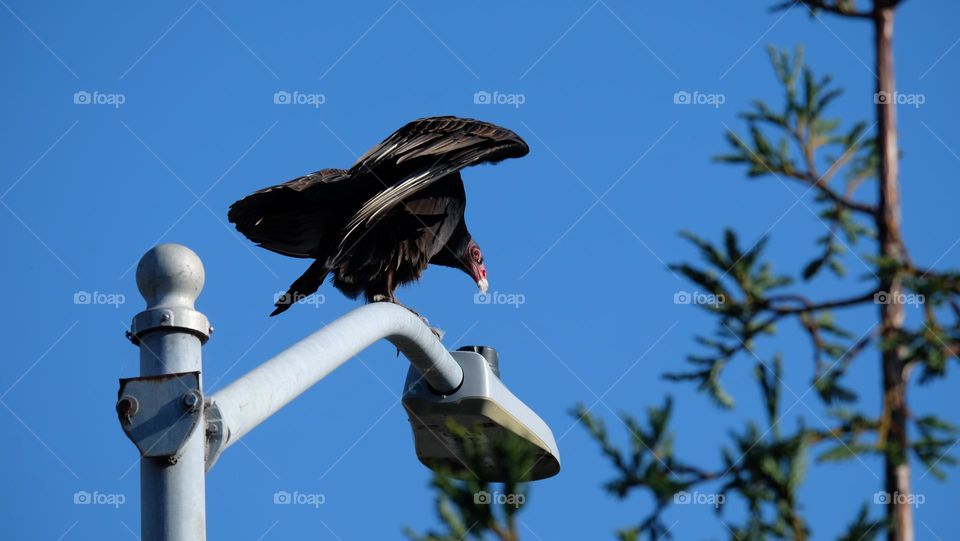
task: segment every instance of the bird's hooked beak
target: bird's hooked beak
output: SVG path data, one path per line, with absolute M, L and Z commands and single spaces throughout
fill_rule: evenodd
M 487 271 L 483 261 L 482 253 L 476 243 L 471 239 L 467 246 L 462 262 L 464 270 L 474 279 L 481 293 L 486 294 L 488 290 L 489 286 L 487 278 Z
M 485 266 L 482 264 L 478 264 L 475 269 L 476 277 L 476 283 L 481 293 L 486 294 L 489 287 L 489 283 L 487 279 L 487 274 Z

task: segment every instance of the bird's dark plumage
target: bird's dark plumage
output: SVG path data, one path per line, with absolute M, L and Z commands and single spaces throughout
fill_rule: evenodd
M 227 218 L 248 238 L 264 248 L 287 256 L 315 259 L 306 272 L 292 284 L 287 295 L 278 301 L 274 315 L 284 311 L 296 300 L 315 292 L 331 272 L 335 286 L 350 298 L 363 294 L 367 300 L 395 300 L 394 291 L 401 285 L 418 279 L 429 263 L 458 268 L 471 275 L 482 289 L 486 287 L 486 272 L 481 255 L 464 222 L 466 198 L 459 171 L 468 166 L 527 155 L 528 145 L 514 132 L 486 122 L 454 117 L 435 117 L 416 120 L 402 127 L 359 159 L 349 170 L 326 169 L 253 193 L 232 205 Z

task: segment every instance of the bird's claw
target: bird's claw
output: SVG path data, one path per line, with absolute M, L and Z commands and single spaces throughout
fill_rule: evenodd
M 436 337 L 438 341 L 442 341 L 445 334 L 443 330 L 437 327 L 432 326 L 427 318 L 411 310 L 414 314 L 418 316 Z
M 428 319 L 411 308 L 400 303 L 396 298 L 382 294 L 377 294 L 370 299 L 374 302 L 390 302 L 406 309 L 423 321 L 440 342 L 446 333 L 441 329 L 431 326 Z

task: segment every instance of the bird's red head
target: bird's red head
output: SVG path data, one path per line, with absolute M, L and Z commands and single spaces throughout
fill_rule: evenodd
M 467 245 L 465 252 L 462 257 L 465 271 L 473 278 L 482 293 L 486 293 L 488 289 L 487 271 L 484 262 L 482 253 L 476 242 L 471 239 Z

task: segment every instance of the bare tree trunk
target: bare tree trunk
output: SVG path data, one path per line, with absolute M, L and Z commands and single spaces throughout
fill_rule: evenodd
M 879 126 L 879 204 L 877 223 L 880 256 L 888 260 L 903 261 L 898 170 L 899 153 L 896 120 L 895 82 L 892 44 L 894 23 L 894 9 L 889 0 L 875 0 L 874 15 L 877 85 L 877 115 Z M 907 428 L 908 414 L 906 399 L 907 373 L 902 348 L 888 348 L 882 354 L 884 396 L 880 443 L 886 445 L 885 464 L 885 490 L 891 497 L 887 505 L 888 529 L 887 541 L 914 541 L 912 508 L 907 502 L 907 495 L 911 494 Z M 898 275 L 883 275 L 879 289 L 887 292 L 888 303 L 880 305 L 881 328 L 884 339 L 895 338 L 904 325 L 904 307 L 901 302 L 902 284 Z

